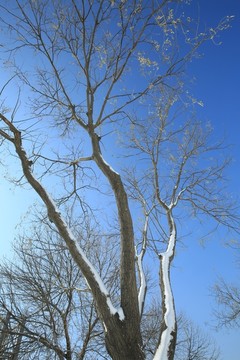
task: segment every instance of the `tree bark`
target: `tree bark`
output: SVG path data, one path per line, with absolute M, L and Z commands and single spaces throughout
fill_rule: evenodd
M 112 187 L 116 200 L 120 227 L 121 239 L 121 298 L 121 305 L 125 317 L 123 322 L 113 325 L 107 326 L 106 345 L 109 352 L 113 359 L 143 359 L 142 346 L 142 340 L 140 328 L 140 317 L 138 299 L 138 294 L 135 264 L 135 257 L 134 234 L 131 214 L 129 208 L 127 195 L 122 182 L 120 175 L 113 170 L 104 160 L 101 153 L 98 136 L 94 131 L 90 129 L 90 135 L 92 140 L 93 156 L 97 164 L 108 180 Z
M 49 195 L 46 190 L 37 179 L 33 176 L 27 155 L 22 145 L 21 133 L 4 115 L 0 114 L 1 118 L 8 127 L 13 136 L 12 138 L 4 132 L 1 133 L 5 138 L 13 143 L 22 165 L 23 172 L 29 183 L 38 194 L 45 204 L 47 209 L 49 218 L 56 226 L 60 234 L 65 241 L 68 248 L 73 258 L 81 270 L 89 285 L 96 303 L 97 310 L 105 328 L 105 338 L 107 350 L 113 359 L 124 359 L 141 360 L 145 358 L 142 349 L 142 340 L 140 328 L 140 318 L 138 302 L 138 295 L 135 268 L 135 255 L 133 225 L 128 203 L 127 195 L 120 177 L 102 158 L 97 136 L 94 132 L 92 137 L 93 147 L 93 153 L 95 160 L 99 167 L 107 177 L 113 189 L 116 198 L 118 211 L 121 234 L 121 306 L 124 314 L 124 318 L 120 319 L 119 314 L 113 306 L 109 306 L 110 298 L 100 278 L 87 258 L 76 242 L 70 230 L 62 217 L 60 212 Z
M 144 360 L 145 356 L 142 347 L 142 343 L 139 339 L 138 332 L 138 327 L 136 323 L 136 329 L 131 329 L 134 331 L 129 333 L 129 327 L 127 321 L 122 321 L 118 320 L 116 316 L 112 319 L 112 323 L 108 327 L 109 330 L 106 332 L 105 339 L 106 347 L 109 354 L 113 360 Z M 134 317 L 131 321 L 134 322 Z
M 175 252 L 176 240 L 177 236 L 176 225 L 173 218 L 172 213 L 172 209 L 165 205 L 167 212 L 170 234 L 166 251 L 160 254 L 159 255 L 161 263 L 160 266 L 160 285 L 162 301 L 162 318 L 159 341 L 159 344 L 154 357 L 154 360 L 174 360 L 175 350 L 176 346 L 177 330 L 177 326 L 174 299 L 171 286 L 170 275 L 170 271 L 171 263 L 174 257 Z

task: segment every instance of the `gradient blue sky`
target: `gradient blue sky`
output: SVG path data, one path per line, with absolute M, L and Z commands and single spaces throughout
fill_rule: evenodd
M 202 59 L 195 61 L 190 67 L 190 71 L 196 78 L 196 82 L 193 88 L 194 95 L 204 103 L 204 107 L 199 110 L 199 114 L 203 119 L 211 121 L 217 135 L 226 135 L 228 143 L 233 145 L 231 149 L 234 161 L 228 173 L 230 180 L 229 184 L 232 191 L 239 195 L 240 161 L 240 40 L 240 0 L 193 0 L 198 11 L 201 23 L 213 26 L 226 15 L 236 15 L 232 24 L 232 28 L 221 34 L 221 46 L 208 43 L 203 50 L 204 55 Z M 236 252 L 224 244 L 227 239 L 217 233 L 202 246 L 198 242 L 192 241 L 195 236 L 188 237 L 185 242 L 185 247 L 178 250 L 178 256 L 173 269 L 173 283 L 177 309 L 181 310 L 214 337 L 221 349 L 222 355 L 222 360 L 240 360 L 240 329 L 215 331 L 213 327 L 212 308 L 214 304 L 210 288 L 218 276 L 222 276 L 227 280 L 240 284 L 240 272 L 236 265 Z M 0 207 L 0 226 L 1 230 L 0 245 L 0 256 L 11 254 L 10 244 L 18 230 L 16 226 L 21 221 L 21 217 L 28 208 L 34 201 L 34 195 L 28 190 L 22 190 L 11 185 L 1 178 L 0 183 L 1 202 Z
M 221 46 L 207 44 L 204 49 L 204 57 L 194 63 L 190 68 L 196 79 L 194 94 L 203 101 L 204 107 L 198 111 L 203 119 L 210 120 L 217 135 L 226 136 L 228 144 L 232 144 L 231 152 L 234 160 L 228 174 L 230 181 L 229 185 L 231 190 L 239 196 L 240 158 L 240 38 L 240 0 L 199 0 L 199 15 L 201 22 L 214 25 L 226 15 L 236 15 L 232 24 L 232 28 L 220 34 Z M 213 328 L 212 308 L 214 304 L 210 288 L 217 276 L 223 276 L 227 281 L 234 282 L 240 286 L 240 272 L 236 265 L 236 252 L 224 245 L 226 239 L 216 232 L 203 248 L 189 238 L 185 243 L 187 247 L 180 251 L 173 271 L 176 302 L 178 309 L 184 309 L 189 316 L 210 333 L 215 338 L 221 349 L 223 360 L 240 360 L 240 329 L 222 330 L 216 333 Z

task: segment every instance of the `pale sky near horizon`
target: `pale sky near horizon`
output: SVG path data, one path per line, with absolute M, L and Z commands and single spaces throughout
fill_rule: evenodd
M 201 22 L 214 25 L 226 15 L 236 15 L 232 24 L 232 28 L 221 34 L 222 45 L 207 44 L 204 49 L 204 57 L 196 61 L 189 68 L 196 78 L 196 82 L 193 89 L 197 97 L 203 101 L 204 107 L 199 110 L 199 114 L 206 120 L 211 121 L 216 132 L 220 136 L 225 135 L 228 143 L 232 144 L 232 155 L 234 160 L 228 173 L 230 180 L 229 185 L 233 192 L 239 196 L 240 160 L 240 53 L 240 0 L 199 0 L 199 17 Z M 177 310 L 182 311 L 210 334 L 221 348 L 222 360 L 240 360 L 240 329 L 223 329 L 216 332 L 213 327 L 212 309 L 214 302 L 211 296 L 211 287 L 219 275 L 227 280 L 240 285 L 240 272 L 236 265 L 236 251 L 226 246 L 224 239 L 215 234 L 212 239 L 207 241 L 203 246 L 196 242 L 192 241 L 190 236 L 186 239 L 185 248 L 180 248 L 172 271 L 173 275 L 173 285 Z M 11 252 L 10 243 L 18 232 L 16 225 L 21 222 L 21 217 L 28 208 L 34 202 L 36 197 L 32 191 L 19 189 L 1 179 L 0 184 L 1 201 L 0 206 L 0 226 L 1 230 L 0 245 L 0 256 L 7 255 Z

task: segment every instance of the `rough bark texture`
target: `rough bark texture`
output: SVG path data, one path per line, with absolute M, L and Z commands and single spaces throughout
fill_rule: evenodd
M 172 205 L 168 206 L 164 203 L 165 208 L 168 220 L 169 228 L 169 234 L 168 245 L 166 251 L 160 254 L 160 263 L 161 261 L 160 269 L 160 285 L 162 301 L 162 319 L 160 332 L 159 343 L 154 360 L 160 360 L 164 359 L 169 360 L 173 360 L 175 352 L 176 345 L 177 331 L 177 326 L 173 293 L 172 292 L 170 277 L 170 271 L 171 263 L 174 257 L 176 242 L 177 233 L 176 229 L 176 225 L 173 218 L 172 211 Z
M 101 153 L 98 136 L 92 132 L 90 134 L 92 139 L 93 155 L 97 164 L 109 181 L 112 187 L 116 200 L 120 227 L 121 237 L 121 304 L 125 317 L 125 321 L 116 325 L 107 327 L 109 334 L 106 335 L 106 345 L 109 352 L 113 359 L 143 359 L 142 346 L 142 339 L 140 329 L 140 319 L 138 299 L 138 293 L 135 266 L 135 257 L 134 236 L 132 220 L 129 208 L 127 195 L 124 188 L 120 175 L 115 172 L 103 159 Z
M 144 360 L 145 358 L 144 352 L 143 352 L 141 347 L 141 343 L 139 343 L 139 336 L 137 326 L 134 332 L 130 333 L 127 321 L 120 322 L 116 316 L 112 319 L 112 323 L 109 327 L 110 331 L 106 333 L 105 342 L 106 340 L 106 347 L 108 352 L 113 360 Z
M 138 293 L 136 281 L 134 238 L 132 220 L 125 191 L 120 177 L 102 158 L 97 136 L 96 134 L 92 134 L 93 154 L 96 162 L 108 179 L 113 189 L 116 198 L 121 232 L 121 260 L 122 264 L 121 281 L 121 305 L 124 315 L 124 320 L 120 320 L 118 314 L 112 314 L 108 304 L 108 295 L 104 294 L 88 263 L 79 249 L 64 221 L 59 210 L 56 207 L 46 190 L 41 184 L 33 175 L 31 170 L 31 166 L 26 153 L 22 146 L 21 133 L 5 116 L 1 115 L 2 119 L 9 128 L 13 136 L 12 138 L 3 132 L 6 138 L 13 143 L 22 165 L 23 172 L 29 183 L 39 195 L 45 204 L 47 209 L 49 218 L 56 226 L 60 234 L 65 241 L 70 252 L 86 279 L 96 302 L 97 309 L 100 317 L 105 327 L 105 336 L 107 349 L 111 357 L 115 360 L 132 359 L 144 359 L 144 355 L 142 351 L 142 339 L 140 329 L 140 317 L 138 303 Z

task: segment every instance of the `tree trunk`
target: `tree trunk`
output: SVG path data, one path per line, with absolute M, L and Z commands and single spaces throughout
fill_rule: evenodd
M 109 330 L 106 332 L 105 339 L 106 347 L 109 354 L 113 360 L 144 360 L 145 356 L 142 347 L 142 343 L 140 331 L 137 327 L 137 325 L 135 329 L 130 330 L 128 325 L 126 321 L 121 321 L 115 318 L 114 316 L 114 320 L 111 325 Z

